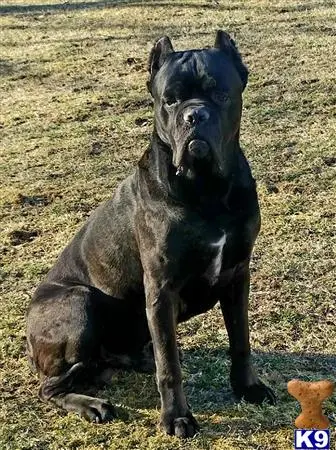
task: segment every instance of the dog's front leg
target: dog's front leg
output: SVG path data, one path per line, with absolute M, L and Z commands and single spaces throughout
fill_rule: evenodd
M 236 270 L 233 280 L 220 297 L 220 303 L 229 337 L 230 353 L 232 363 L 230 377 L 232 389 L 238 398 L 243 398 L 248 402 L 260 404 L 265 400 L 272 404 L 276 403 L 273 391 L 260 381 L 251 361 L 248 319 L 248 302 L 250 282 L 249 262 L 243 262 Z
M 182 385 L 182 377 L 176 338 L 176 309 L 177 305 L 175 299 L 174 291 L 168 287 L 168 282 L 159 282 L 153 277 L 151 273 L 145 273 L 144 280 L 146 295 L 146 313 L 153 344 L 156 368 L 157 384 L 161 399 L 161 412 L 160 427 L 168 434 L 175 435 L 182 438 L 193 437 L 198 429 L 198 425 L 191 413 L 186 400 Z

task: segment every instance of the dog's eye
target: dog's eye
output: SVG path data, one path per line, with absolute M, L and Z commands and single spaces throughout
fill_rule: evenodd
M 164 101 L 165 106 L 170 107 L 177 105 L 178 101 L 177 99 L 172 97 L 167 97 L 169 98 L 165 98 Z
M 221 105 L 225 105 L 229 103 L 230 101 L 230 99 L 229 94 L 223 91 L 214 91 L 212 95 L 214 101 L 217 103 Z

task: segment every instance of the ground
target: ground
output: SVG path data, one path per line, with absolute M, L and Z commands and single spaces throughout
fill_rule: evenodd
M 306 380 L 335 379 L 336 356 L 335 299 L 335 164 L 336 123 L 335 60 L 336 37 L 334 1 L 324 0 L 288 0 L 154 1 L 72 0 L 65 2 L 50 0 L 3 0 L 0 4 L 1 25 L 0 60 L 1 106 L 0 121 L 1 249 L 0 352 L 0 449 L 27 449 L 203 450 L 285 450 L 293 448 L 293 422 L 299 410 L 297 402 L 287 394 L 286 382 L 297 376 Z M 188 399 L 202 428 L 201 434 L 185 442 L 164 435 L 155 427 L 159 416 L 159 403 L 153 376 L 122 372 L 115 372 L 112 386 L 99 392 L 118 406 L 119 418 L 107 425 L 91 425 L 72 413 L 68 415 L 37 399 L 38 379 L 30 372 L 25 355 L 25 314 L 32 292 L 62 249 L 95 206 L 111 195 L 117 183 L 130 173 L 147 145 L 153 121 L 150 97 L 146 90 L 146 62 L 152 41 L 163 34 L 169 35 L 177 49 L 213 45 L 216 30 L 222 28 L 232 33 L 250 70 L 250 80 L 245 93 L 241 140 L 258 184 L 263 223 L 253 257 L 250 311 L 251 339 L 255 361 L 262 378 L 275 389 L 278 399 L 277 406 L 256 407 L 234 401 L 228 383 L 227 338 L 218 308 L 179 327 L 179 339 L 185 353 L 183 372 Z M 326 410 L 334 428 L 336 420 L 335 398 L 326 402 Z

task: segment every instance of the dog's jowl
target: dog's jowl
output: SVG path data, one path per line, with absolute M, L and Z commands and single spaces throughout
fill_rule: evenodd
M 211 309 L 219 300 L 228 334 L 232 364 L 230 379 L 235 396 L 254 403 L 275 402 L 274 393 L 258 379 L 251 361 L 248 323 L 249 265 L 252 249 L 260 227 L 260 217 L 255 183 L 239 143 L 242 97 L 248 75 L 234 42 L 226 33 L 218 31 L 214 48 L 174 52 L 169 38 L 164 37 L 157 41 L 150 54 L 148 88 L 154 99 L 155 123 L 150 145 L 139 162 L 134 174 L 125 179 L 117 189 L 112 198 L 96 210 L 62 253 L 54 266 L 36 291 L 28 312 L 27 337 L 29 358 L 41 377 L 40 398 L 53 402 L 69 411 L 76 411 L 89 420 L 101 422 L 114 418 L 114 408 L 108 401 L 82 394 L 81 386 L 104 368 L 120 366 L 143 370 L 151 366 L 150 353 L 154 357 L 158 390 L 161 398 L 161 427 L 165 432 L 182 437 L 193 436 L 198 429 L 183 390 L 179 354 L 176 342 L 176 324 Z

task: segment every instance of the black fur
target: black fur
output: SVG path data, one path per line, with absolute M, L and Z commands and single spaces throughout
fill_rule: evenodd
M 92 380 L 96 372 L 110 365 L 141 369 L 151 367 L 147 349 L 152 340 L 158 387 L 162 406 L 160 426 L 168 433 L 183 437 L 192 436 L 198 429 L 183 392 L 179 353 L 176 342 L 176 324 L 208 310 L 220 301 L 229 338 L 232 366 L 230 379 L 235 395 L 255 403 L 274 402 L 274 393 L 258 379 L 251 362 L 247 313 L 249 288 L 249 260 L 260 226 L 260 216 L 255 183 L 247 161 L 239 145 L 239 135 L 242 105 L 242 94 L 247 78 L 247 72 L 234 43 L 226 34 L 218 32 L 216 42 L 218 48 L 174 52 L 168 38 L 163 38 L 155 44 L 150 57 L 150 90 L 154 98 L 155 124 L 151 142 L 133 174 L 121 183 L 113 197 L 95 211 L 62 253 L 54 266 L 36 291 L 28 312 L 27 329 L 28 356 L 42 378 L 40 397 L 70 411 L 76 411 L 87 419 L 99 422 L 109 420 L 114 416 L 114 408 L 107 401 L 77 393 L 82 380 Z

